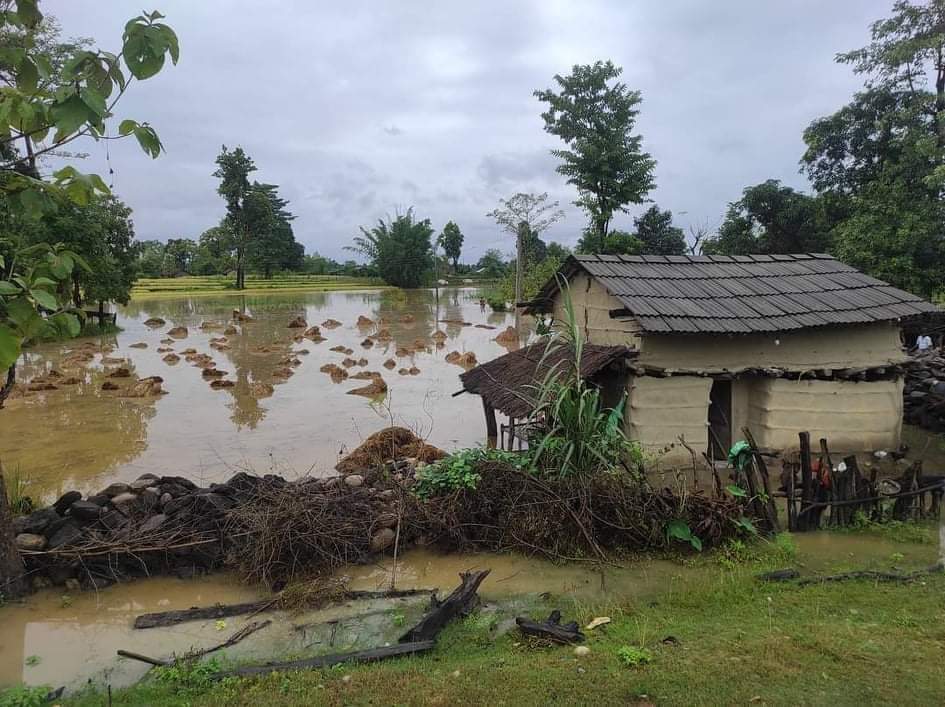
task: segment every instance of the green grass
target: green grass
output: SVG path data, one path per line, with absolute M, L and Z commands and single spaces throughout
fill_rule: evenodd
M 274 292 L 329 291 L 385 287 L 380 279 L 339 276 L 294 275 L 280 275 L 269 280 L 256 276 L 246 276 L 245 289 L 241 291 L 235 289 L 235 282 L 233 278 L 222 276 L 192 276 L 172 278 L 139 278 L 132 290 L 132 298 L 137 300 L 165 296 L 212 294 L 253 294 Z
M 510 609 L 477 615 L 447 627 L 431 654 L 379 663 L 213 683 L 202 670 L 166 675 L 113 695 L 113 704 L 195 705 L 426 704 L 450 705 L 497 704 L 515 705 L 576 704 L 614 705 L 651 703 L 673 705 L 762 704 L 816 704 L 853 705 L 887 703 L 906 705 L 940 704 L 942 697 L 941 657 L 945 639 L 945 576 L 937 575 L 907 586 L 856 581 L 809 587 L 761 583 L 754 577 L 759 571 L 789 564 L 789 542 L 765 551 L 763 557 L 726 566 L 711 556 L 693 561 L 709 573 L 686 579 L 686 567 L 658 598 L 607 605 L 581 605 L 560 597 L 536 601 L 528 613 L 542 619 L 553 607 L 562 609 L 565 620 L 576 619 L 584 626 L 593 616 L 610 615 L 612 623 L 588 633 L 587 656 L 577 657 L 571 647 L 538 647 L 513 631 L 497 635 L 495 628 L 521 612 Z M 87 694 L 70 701 L 78 705 L 102 705 L 101 694 Z

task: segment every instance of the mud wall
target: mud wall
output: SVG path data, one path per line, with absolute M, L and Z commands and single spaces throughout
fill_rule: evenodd
M 752 382 L 746 424 L 750 427 L 759 445 L 776 449 L 797 449 L 798 432 L 808 430 L 814 443 L 822 437 L 827 438 L 832 449 L 855 452 L 894 448 L 899 446 L 902 420 L 903 382 L 901 378 L 896 380 L 867 382 L 769 379 L 757 379 Z
M 580 273 L 570 280 L 570 294 L 576 318 L 587 342 L 599 345 L 616 345 L 639 346 L 639 326 L 634 319 L 617 320 L 611 318 L 609 312 L 622 307 L 621 303 L 606 290 L 602 285 L 585 273 Z M 559 292 L 555 296 L 552 312 L 556 322 L 567 322 L 565 310 L 563 293 Z
M 642 338 L 639 361 L 667 368 L 710 369 L 725 368 L 731 370 L 753 367 L 777 367 L 797 371 L 827 368 L 850 368 L 879 366 L 901 362 L 906 358 L 900 343 L 898 324 L 885 322 L 868 325 L 821 328 L 776 334 L 736 335 L 647 335 Z
M 798 433 L 807 429 L 814 441 L 826 436 L 835 451 L 858 452 L 895 448 L 900 442 L 902 411 L 902 379 L 865 382 L 744 378 L 733 382 L 730 414 L 733 440 L 742 439 L 741 429 L 748 425 L 760 446 L 777 450 L 795 450 L 798 446 Z M 708 449 L 708 408 L 712 378 L 691 376 L 654 377 L 637 375 L 629 380 L 625 428 L 629 437 L 638 441 L 661 465 L 690 464 L 690 454 L 677 442 L 680 434 L 699 455 Z
M 677 447 L 659 456 L 660 462 L 688 461 L 690 457 L 688 452 L 678 444 L 678 436 L 683 435 L 686 441 L 699 454 L 706 450 L 708 437 L 707 415 L 712 379 L 693 376 L 677 376 L 666 378 L 659 378 L 648 376 L 636 376 L 629 379 L 625 430 L 630 438 L 641 442 L 646 451 L 655 454 L 672 445 Z

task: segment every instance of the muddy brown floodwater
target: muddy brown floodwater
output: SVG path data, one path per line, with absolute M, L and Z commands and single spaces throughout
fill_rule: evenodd
M 223 574 L 192 580 L 157 578 L 69 596 L 56 589 L 44 590 L 24 604 L 0 608 L 0 688 L 21 682 L 76 689 L 91 681 L 100 687 L 129 685 L 144 675 L 149 666 L 116 657 L 118 648 L 161 658 L 219 644 L 251 620 L 273 619 L 272 625 L 224 652 L 227 660 L 269 660 L 296 653 L 358 650 L 392 641 L 419 617 L 427 603 L 423 596 L 400 600 L 355 601 L 321 610 L 298 613 L 273 612 L 253 617 L 232 617 L 223 621 L 196 621 L 169 628 L 133 630 L 133 618 L 141 613 L 253 600 L 262 594 Z M 489 568 L 492 572 L 480 589 L 487 612 L 501 606 L 508 612 L 524 611 L 545 591 L 564 608 L 589 604 L 626 603 L 686 591 L 695 583 L 724 582 L 711 560 L 688 567 L 673 561 L 645 558 L 607 569 L 603 575 L 582 562 L 560 565 L 519 555 L 443 555 L 417 548 L 398 559 L 395 579 L 398 588 L 438 588 L 445 594 L 457 584 L 460 571 Z M 934 563 L 939 549 L 933 545 L 903 544 L 860 534 L 819 532 L 795 535 L 799 553 L 794 564 L 811 573 L 870 567 L 889 569 L 891 558 L 906 571 Z M 337 574 L 347 576 L 351 589 L 387 589 L 394 560 L 386 558 L 376 564 L 348 568 Z
M 485 427 L 478 397 L 455 396 L 463 367 L 445 362 L 449 352 L 472 352 L 482 362 L 508 351 L 493 340 L 511 321 L 511 316 L 480 309 L 475 289 L 442 290 L 438 312 L 433 291 L 370 291 L 248 296 L 205 296 L 137 301 L 119 311 L 120 334 L 90 340 L 99 349 L 90 362 L 76 362 L 75 352 L 90 339 L 39 346 L 29 351 L 19 377 L 24 383 L 53 369 L 62 374 L 54 390 L 32 392 L 8 403 L 0 423 L 0 456 L 6 468 L 31 481 L 30 493 L 49 497 L 63 490 L 95 491 L 114 480 L 130 481 L 145 472 L 188 476 L 206 483 L 223 480 L 238 469 L 286 475 L 328 474 L 339 456 L 376 430 L 392 423 L 412 428 L 446 450 L 485 442 Z M 320 370 L 326 363 L 341 366 L 348 355 L 330 349 L 341 346 L 352 350 L 349 376 L 361 371 L 379 371 L 388 387 L 388 393 L 371 399 L 347 393 L 366 383 L 350 377 L 339 382 Z M 121 395 L 128 380 L 161 375 L 166 396 L 135 398 Z M 234 386 L 211 389 L 212 378 L 184 357 L 188 348 L 209 356 Z M 287 324 L 301 315 L 311 327 L 332 318 L 342 323 L 337 328 L 321 327 L 322 342 L 291 340 L 306 331 Z M 224 333 L 236 308 L 254 320 L 235 324 L 236 333 Z M 105 378 L 107 372 L 128 367 L 131 379 Z M 186 326 L 187 338 L 167 338 L 169 330 Z M 162 327 L 145 326 L 151 317 L 166 320 Z M 441 348 L 432 337 L 438 329 L 446 335 Z M 105 380 L 118 384 L 118 391 L 102 391 Z M 361 343 L 384 330 L 368 349 Z M 163 361 L 172 352 L 181 358 L 176 364 Z M 376 324 L 358 327 L 361 315 Z M 70 385 L 59 382 L 71 376 L 79 381 Z M 383 366 L 390 358 L 397 363 L 392 370 Z M 210 339 L 227 339 L 214 347 Z

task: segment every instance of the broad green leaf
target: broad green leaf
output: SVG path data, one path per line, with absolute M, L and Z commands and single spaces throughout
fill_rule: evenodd
M 0 296 L 18 295 L 21 291 L 19 287 L 13 283 L 8 281 L 2 280 L 4 281 L 0 281 Z
M 38 7 L 38 0 L 16 0 L 16 17 L 23 26 L 30 28 L 36 27 L 42 21 L 43 16 Z
M 49 289 L 50 288 L 54 289 L 58 286 L 57 282 L 49 278 L 45 277 L 36 277 L 32 283 L 33 287 L 41 287 Z
M 77 317 L 71 313 L 59 312 L 48 319 L 55 327 L 58 333 L 71 337 L 77 336 L 81 331 L 81 325 Z
M 39 79 L 39 72 L 37 66 L 28 56 L 24 56 L 17 66 L 16 77 L 16 82 L 17 88 L 28 93 L 34 91 L 37 87 Z
M 124 136 L 128 135 L 135 131 L 138 127 L 138 123 L 136 121 L 129 119 L 124 119 L 119 125 L 119 135 Z
M 163 147 L 155 131 L 149 126 L 144 125 L 139 127 L 134 130 L 134 134 L 143 150 L 153 158 L 158 158 Z
M 90 110 L 83 100 L 77 94 L 73 94 L 64 101 L 53 104 L 51 108 L 52 117 L 58 132 L 54 141 L 58 142 L 79 130 L 90 118 Z
M 87 86 L 80 90 L 80 95 L 85 105 L 100 119 L 105 116 L 107 109 L 105 99 L 103 95 L 93 87 Z
M 5 371 L 13 365 L 20 354 L 22 342 L 19 336 L 9 327 L 0 323 L 0 371 Z
M 38 304 L 48 310 L 55 310 L 59 308 L 58 302 L 55 296 L 51 293 L 45 290 L 37 288 L 30 289 L 30 294 L 37 303 Z
M 746 491 L 740 487 L 733 484 L 726 486 L 726 490 L 733 496 L 738 497 L 747 497 Z

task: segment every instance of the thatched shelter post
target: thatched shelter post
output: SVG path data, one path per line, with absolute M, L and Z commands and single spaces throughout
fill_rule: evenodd
M 497 439 L 498 435 L 497 421 L 495 409 L 483 398 L 482 401 L 486 424 L 487 432 L 487 436 L 491 441 Z

